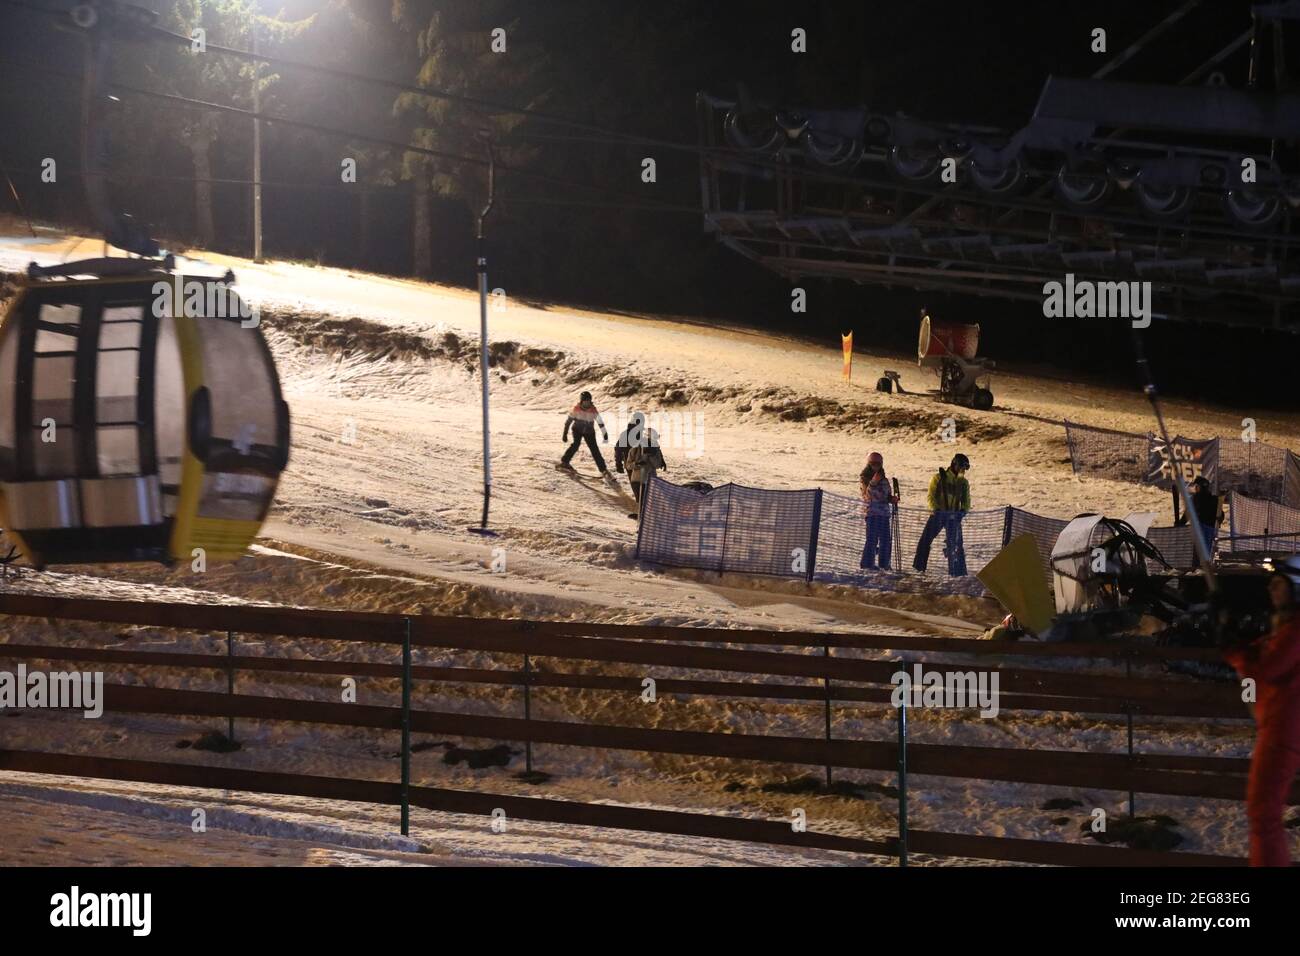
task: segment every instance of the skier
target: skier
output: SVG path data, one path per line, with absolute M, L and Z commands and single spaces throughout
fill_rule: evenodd
M 622 473 L 626 471 L 639 512 L 645 487 L 656 472 L 667 468 L 660 446 L 658 432 L 647 426 L 644 412 L 636 411 L 631 416 L 627 427 L 616 440 L 615 459 L 616 471 Z
M 604 441 L 609 442 L 608 433 L 599 412 L 593 402 L 591 393 L 583 390 L 578 404 L 574 406 L 566 419 L 563 432 L 563 440 L 568 441 L 570 429 L 572 426 L 573 438 L 558 467 L 572 471 L 571 460 L 584 440 L 602 476 L 608 475 L 608 470 L 595 439 L 596 427 L 599 426 Z
M 919 539 L 913 567 L 923 574 L 927 568 L 932 542 L 941 530 L 946 532 L 945 554 L 950 576 L 965 576 L 967 571 L 961 533 L 961 520 L 970 507 L 969 483 L 964 476 L 971 466 L 967 456 L 959 453 L 954 456 L 948 469 L 940 468 L 929 483 L 928 502 L 931 514 Z
M 897 505 L 899 498 L 891 492 L 891 487 L 883 466 L 883 456 L 876 451 L 869 455 L 867 464 L 860 475 L 860 494 L 866 506 L 866 542 L 859 567 L 866 569 L 878 568 L 889 570 L 891 566 L 893 506 Z
M 1288 838 L 1282 818 L 1293 779 L 1300 768 L 1300 556 L 1291 556 L 1268 581 L 1268 591 L 1274 611 L 1272 632 L 1247 647 L 1230 649 L 1224 655 L 1242 677 L 1255 679 L 1257 697 L 1254 712 L 1258 730 L 1248 779 L 1247 809 L 1250 831 L 1250 865 L 1255 866 L 1289 866 Z

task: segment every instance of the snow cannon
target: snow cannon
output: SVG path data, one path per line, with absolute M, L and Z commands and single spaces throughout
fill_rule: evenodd
M 940 400 L 988 411 L 993 405 L 993 395 L 989 387 L 989 370 L 994 366 L 990 360 L 977 358 L 980 326 L 975 324 L 939 323 L 923 312 L 921 322 L 918 349 L 918 366 L 934 369 L 940 380 Z
M 1165 572 L 1173 569 L 1146 535 L 1155 516 L 1148 512 L 1115 519 L 1098 514 L 1078 515 L 1062 530 L 1051 552 L 1050 563 L 1056 614 L 1053 631 L 1058 639 L 1095 639 L 1136 627 L 1144 613 L 1169 620 L 1170 596 L 1164 592 L 1162 577 L 1149 574 L 1148 561 Z

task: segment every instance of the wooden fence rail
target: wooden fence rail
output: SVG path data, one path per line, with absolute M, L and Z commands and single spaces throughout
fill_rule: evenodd
M 998 657 L 1080 658 L 1132 663 L 1218 659 L 1216 651 L 1114 645 L 1048 645 L 954 639 L 431 617 L 225 605 L 175 605 L 0 594 L 0 613 L 57 620 L 333 640 L 408 648 L 404 665 L 395 663 L 0 643 L 0 658 L 92 662 L 125 667 L 208 668 L 230 675 L 228 693 L 105 684 L 106 711 L 302 722 L 414 732 L 581 747 L 820 766 L 833 767 L 898 772 L 905 752 L 909 774 L 1236 800 L 1244 798 L 1246 759 L 1132 753 L 1132 715 L 1246 719 L 1243 707 L 1231 686 L 1003 666 Z M 617 807 L 409 786 L 409 748 L 403 747 L 401 784 L 55 754 L 0 751 L 0 768 L 392 803 L 411 806 L 478 814 L 499 807 L 518 818 L 894 855 L 904 860 L 910 851 L 1013 861 L 1070 864 L 1199 865 L 1240 863 L 1234 858 L 904 830 L 883 842 L 793 830 L 786 822 Z M 519 686 L 571 688 L 640 693 L 642 676 L 537 671 L 531 661 L 542 658 L 747 675 L 768 680 L 708 680 L 655 676 L 658 693 L 814 701 L 826 705 L 826 739 L 588 724 L 523 717 L 477 716 L 413 708 L 409 691 L 412 680 Z M 916 663 L 936 672 L 997 672 L 1000 708 L 1124 714 L 1130 720 L 1130 753 L 1117 754 L 831 739 L 830 700 L 889 703 L 889 684 L 893 674 Z M 233 693 L 234 670 L 399 679 L 405 689 L 402 708 Z M 521 656 L 523 669 L 411 665 L 410 646 Z M 907 663 L 832 655 L 832 649 L 905 651 Z M 935 655 L 990 658 L 991 667 L 934 660 Z M 757 646 L 796 648 L 805 651 L 752 650 Z
M 320 660 L 264 656 L 230 656 L 167 651 L 147 652 L 108 648 L 9 644 L 1 645 L 4 656 L 12 659 L 74 661 L 171 668 L 208 668 L 223 672 L 233 670 L 401 679 L 401 665 L 355 660 Z M 1165 692 L 1147 700 L 1130 691 L 1129 677 L 1101 678 L 1111 697 L 1003 692 L 999 696 L 1000 709 L 1204 718 L 1245 719 L 1248 715 L 1233 688 L 1201 686 L 1182 687 L 1164 682 Z M 687 696 L 710 696 L 780 700 L 825 700 L 828 692 L 832 700 L 889 704 L 894 690 L 834 683 L 829 690 L 819 684 L 794 684 L 748 681 L 715 681 L 657 678 L 657 692 Z M 603 690 L 640 693 L 642 687 L 640 677 L 499 668 L 494 669 L 413 665 L 412 678 L 417 681 L 544 687 Z M 925 668 L 942 671 L 957 670 L 953 665 L 919 661 Z M 876 683 L 889 684 L 888 676 L 900 667 L 892 663 Z M 1073 693 L 1079 690 L 1078 684 L 1067 683 Z M 1000 675 L 1012 673 L 1006 668 L 997 668 Z

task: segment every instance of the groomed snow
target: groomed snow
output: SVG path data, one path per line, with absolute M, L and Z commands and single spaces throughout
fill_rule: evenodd
M 493 372 L 493 540 L 470 535 L 482 507 L 476 366 L 477 300 L 467 291 L 324 268 L 203 256 L 235 269 L 242 294 L 261 309 L 294 415 L 293 455 L 262 543 L 247 558 L 197 574 L 184 567 L 59 568 L 0 585 L 40 593 L 179 601 L 242 601 L 370 610 L 623 622 L 974 636 L 1002 613 L 992 601 L 671 571 L 636 565 L 627 492 L 555 472 L 564 415 L 582 388 L 592 390 L 615 436 L 619 407 L 693 415 L 699 445 L 666 446 L 670 479 L 852 492 L 867 452 L 881 450 L 907 501 L 918 501 L 930 473 L 959 450 L 971 456 L 973 507 L 1015 506 L 1064 518 L 1086 510 L 1167 512 L 1168 496 L 1151 488 L 1072 476 L 1060 419 L 1143 433 L 1151 427 L 1145 399 L 1135 392 L 1020 373 L 995 374 L 998 408 L 988 413 L 945 406 L 926 394 L 882 395 L 871 388 L 881 368 L 898 369 L 910 393 L 931 388 L 935 380 L 905 356 L 856 355 L 854 383 L 840 381 L 839 342 L 815 343 L 690 320 L 614 315 L 513 302 L 491 314 L 493 344 L 512 343 Z M 200 798 L 169 788 L 0 774 L 10 812 L 0 816 L 0 862 L 386 863 L 845 863 L 848 856 L 528 824 L 494 835 L 483 819 L 416 812 L 412 847 L 392 840 L 394 810 L 287 798 L 206 796 L 224 824 L 194 836 L 176 809 Z M 416 755 L 416 783 L 788 819 L 793 806 L 808 809 L 811 828 L 868 836 L 891 832 L 895 801 L 869 787 L 860 798 L 772 793 L 763 786 L 822 770 L 541 747 L 538 766 L 556 776 L 539 788 L 512 779 L 519 764 L 479 771 L 445 765 L 438 749 Z M 247 749 L 225 757 L 175 748 L 215 723 L 109 716 L 92 724 L 32 713 L 0 721 L 0 746 L 392 779 L 396 741 L 358 731 L 252 723 L 240 730 Z M 915 828 L 1074 840 L 1087 807 L 1118 809 L 1125 795 L 1006 784 L 918 779 L 911 812 Z M 653 714 L 616 695 L 554 691 L 534 700 L 538 716 L 700 729 L 821 735 L 820 706 L 703 699 L 669 701 Z M 1123 722 L 1069 714 L 1008 714 L 994 721 L 931 713 L 914 721 L 918 741 L 1103 751 L 1123 748 Z M 10 621 L 5 641 L 224 652 L 224 636 Z M 1174 815 L 1189 851 L 1243 853 L 1245 816 L 1239 804 L 1139 796 L 1139 812 Z M 1138 723 L 1142 751 L 1246 756 L 1251 742 L 1246 726 L 1164 721 Z M 38 240 L 0 238 L 0 271 L 99 253 L 99 243 L 66 241 L 48 232 Z M 517 713 L 515 691 L 449 686 L 429 689 L 421 705 L 479 713 Z M 1188 435 L 1236 434 L 1240 412 L 1170 401 L 1170 429 Z M 376 649 L 294 640 L 242 639 L 240 652 L 380 659 Z M 836 737 L 887 740 L 894 725 L 885 708 L 836 706 Z M 338 699 L 333 681 L 253 675 L 239 679 L 242 692 Z M 217 690 L 225 683 L 205 674 L 113 669 L 114 679 Z M 1257 415 L 1260 440 L 1300 448 L 1300 416 Z M 1066 827 L 1038 807 L 1060 795 L 1083 802 Z M 943 443 L 935 428 L 949 414 L 959 421 L 958 443 Z M 362 681 L 373 702 L 393 700 L 391 683 Z M 844 775 L 877 788 L 893 782 L 886 774 Z M 505 573 L 492 571 L 493 548 L 504 548 Z M 452 663 L 452 656 L 431 654 L 416 663 Z M 458 655 L 454 663 L 485 666 L 475 655 Z M 793 408 L 821 410 L 801 422 Z

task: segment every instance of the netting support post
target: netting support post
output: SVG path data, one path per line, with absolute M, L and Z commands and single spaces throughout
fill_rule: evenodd
M 409 836 L 410 805 L 409 800 L 410 778 L 410 758 L 411 698 L 412 678 L 411 627 L 410 618 L 405 618 L 404 623 L 404 632 L 402 650 L 401 730 L 401 773 L 400 792 L 401 810 L 400 831 L 403 836 Z
M 823 492 L 819 487 L 814 493 L 813 510 L 811 525 L 809 546 L 807 556 L 806 579 L 810 584 L 814 578 L 817 554 L 817 548 L 819 537 Z
M 734 491 L 734 483 L 728 483 L 727 487 L 727 505 L 723 525 L 723 539 L 718 571 L 720 578 L 725 574 L 727 553 L 726 551 L 727 539 L 730 531 L 729 524 L 732 499 Z

